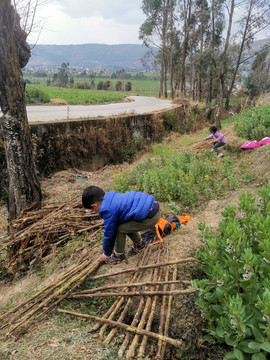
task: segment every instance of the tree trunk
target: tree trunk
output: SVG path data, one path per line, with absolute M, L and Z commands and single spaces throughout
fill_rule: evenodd
M 215 119 L 215 124 L 218 129 L 221 129 L 221 114 L 223 103 L 224 95 L 223 91 L 223 87 L 221 83 L 220 82 L 216 100 L 216 108 L 214 117 Z
M 160 99 L 163 95 L 163 88 L 164 72 L 164 65 L 163 61 L 161 61 L 161 65 L 160 80 L 159 96 Z M 162 57 L 163 59 L 163 56 Z
M 245 25 L 242 37 L 242 39 L 240 47 L 238 54 L 237 61 L 235 65 L 233 75 L 229 89 L 227 92 L 225 106 L 227 110 L 229 109 L 229 105 L 230 99 L 234 86 L 237 73 L 241 62 L 241 58 L 243 53 L 246 41 L 248 30 L 250 26 L 252 10 L 254 3 L 253 1 L 250 1 L 248 12 L 246 19 Z
M 28 125 L 25 100 L 25 86 L 21 69 L 26 65 L 30 57 L 30 48 L 26 41 L 26 33 L 20 29 L 19 18 L 12 6 L 10 0 L 1 0 L 0 5 L 0 104 L 3 114 L 0 120 L 0 132 L 4 142 L 8 174 L 9 187 L 8 194 L 8 200 L 9 220 L 16 218 L 22 210 L 33 202 L 37 202 L 41 200 L 41 193 L 39 181 L 37 177 L 32 147 L 30 131 Z
M 184 31 L 183 52 L 182 64 L 181 69 L 181 92 L 182 96 L 186 96 L 186 60 L 188 52 L 189 39 L 190 33 L 191 10 L 192 4 L 192 0 L 187 0 L 187 2 L 184 1 L 184 12 L 185 16 Z

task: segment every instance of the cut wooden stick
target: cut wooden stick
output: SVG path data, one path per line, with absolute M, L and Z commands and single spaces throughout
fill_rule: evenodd
M 89 279 L 94 280 L 99 279 L 101 278 L 115 276 L 126 273 L 143 270 L 155 268 L 159 268 L 164 266 L 168 266 L 172 265 L 185 263 L 192 262 L 198 262 L 200 261 L 194 258 L 185 258 L 187 259 L 174 260 L 169 262 L 163 263 L 152 264 L 136 267 L 138 268 L 133 268 L 127 269 L 112 273 L 108 273 L 95 276 L 94 276 Z
M 171 314 L 172 297 L 173 296 L 169 296 L 168 304 L 168 308 L 165 325 L 164 332 L 164 336 L 167 336 L 169 331 L 169 327 Z M 162 347 L 161 350 L 160 359 L 163 360 L 164 358 L 166 343 L 163 343 L 161 347 Z M 177 268 L 175 265 L 173 273 L 173 280 L 176 280 L 177 278 Z M 174 291 L 175 287 L 174 283 L 172 286 L 171 284 L 171 290 Z
M 130 306 L 133 302 L 133 298 L 131 297 L 130 297 L 127 302 L 120 316 L 117 321 L 122 323 L 126 316 Z M 108 345 L 114 336 L 117 331 L 117 328 L 115 328 L 111 330 L 107 337 L 103 342 L 104 346 Z M 137 313 L 139 314 L 142 310 L 143 306 L 142 304 L 140 308 L 140 305 L 137 310 L 136 315 Z
M 174 281 L 150 281 L 137 283 L 125 284 L 112 284 L 104 286 L 97 288 L 86 290 L 81 291 L 72 293 L 72 296 L 75 295 L 90 294 L 103 291 L 104 290 L 111 289 L 115 289 L 125 287 L 141 287 L 157 285 L 174 284 L 181 284 L 181 283 L 185 284 L 187 282 L 183 281 L 178 280 Z M 192 282 L 188 282 L 189 284 Z
M 160 334 L 164 334 L 163 333 L 165 318 L 165 313 L 167 301 L 167 296 L 163 296 L 162 304 L 161 309 L 160 315 L 159 332 Z M 160 355 L 162 347 L 162 341 L 159 341 L 157 347 L 157 354 L 155 358 L 156 359 L 160 359 Z M 170 269 L 166 267 L 166 271 L 165 280 L 168 281 L 169 277 L 169 273 Z M 168 283 L 163 286 L 163 290 L 166 291 L 167 291 L 168 287 Z
M 131 297 L 130 297 L 127 302 L 119 318 L 118 317 L 118 322 L 122 322 L 125 318 L 127 314 L 129 309 L 133 302 L 133 298 Z M 107 346 L 113 338 L 114 336 L 117 332 L 117 328 L 113 328 L 115 329 L 112 329 L 106 338 L 103 343 L 104 346 Z M 146 248 L 143 254 L 142 263 L 143 264 L 146 259 L 146 263 L 149 259 L 151 254 L 151 249 L 148 255 L 147 253 L 149 249 Z M 138 274 L 137 273 L 137 278 L 139 281 L 142 277 L 142 273 Z M 147 257 L 146 258 L 146 253 L 147 255 Z M 129 286 L 128 284 L 127 288 Z M 131 284 L 130 286 L 132 286 Z M 128 332 L 127 334 L 129 334 Z M 137 311 L 138 313 L 138 310 Z
M 157 303 L 158 296 L 155 296 L 152 303 L 151 308 L 150 314 L 146 325 L 146 330 L 150 332 L 151 328 L 155 312 Z M 144 358 L 145 356 L 145 350 L 148 339 L 147 335 L 146 337 L 145 335 L 142 340 L 141 346 L 140 346 L 138 354 L 138 358 Z M 160 281 L 162 277 L 162 274 L 164 269 L 162 268 L 160 271 L 158 280 Z M 157 286 L 155 286 L 155 290 L 157 290 L 159 289 L 159 285 Z
M 109 317 L 110 320 L 112 320 L 124 302 L 126 298 L 122 297 L 116 301 L 118 301 L 118 302 L 115 306 Z M 138 273 L 136 270 L 130 279 L 127 283 L 127 285 L 134 282 L 137 278 L 138 277 Z M 101 341 L 102 340 L 104 333 L 107 328 L 107 326 L 108 325 L 104 324 L 101 329 L 99 333 L 99 337 Z M 138 264 L 138 266 L 141 262 L 143 264 L 145 260 L 146 255 L 148 251 L 146 248 L 141 259 L 139 259 Z M 129 288 L 125 288 L 123 290 L 125 291 Z
M 57 309 L 57 312 L 83 318 L 97 321 L 105 323 L 110 326 L 121 328 L 132 333 L 134 333 L 140 335 L 145 335 L 149 337 L 151 337 L 157 340 L 160 340 L 178 348 L 183 349 L 183 343 L 181 340 L 177 340 L 148 331 L 134 327 L 132 327 L 123 323 L 118 322 L 107 319 L 100 318 L 95 316 L 72 312 L 65 310 L 61 309 Z
M 160 296 L 169 295 L 173 296 L 180 295 L 187 295 L 195 293 L 199 291 L 199 289 L 195 288 L 189 288 L 189 289 L 169 291 L 150 291 L 118 292 L 117 293 L 113 292 L 103 293 L 85 294 L 71 295 L 67 297 L 70 299 L 90 298 L 103 297 L 108 297 L 119 296 L 123 297 L 144 296 Z
M 141 319 L 138 325 L 138 328 L 142 330 L 145 325 L 149 313 L 152 301 L 152 297 L 147 297 L 145 307 L 141 317 Z M 138 345 L 139 340 L 139 336 L 135 335 L 129 348 L 126 355 L 126 359 L 129 360 L 135 355 L 135 352 Z M 157 282 L 159 268 L 155 268 L 154 271 L 153 276 L 153 280 Z M 160 260 L 160 256 L 162 247 L 160 246 L 159 246 L 157 258 L 157 262 L 161 261 Z
M 135 315 L 131 323 L 131 326 L 136 327 L 136 326 L 139 321 L 139 319 L 143 310 L 145 299 L 146 298 L 142 297 L 139 304 Z M 122 357 L 129 343 L 131 335 L 129 332 L 127 332 L 124 340 L 123 343 L 120 348 L 118 354 L 121 358 Z M 148 277 L 148 280 L 152 280 L 153 274 L 154 274 L 154 270 L 152 268 L 152 270 Z M 151 254 L 153 249 L 151 248 L 153 247 L 150 247 L 149 258 Z M 140 272 L 140 279 L 143 275 L 142 272 L 141 274 Z M 134 299 L 132 298 L 131 298 L 132 300 Z

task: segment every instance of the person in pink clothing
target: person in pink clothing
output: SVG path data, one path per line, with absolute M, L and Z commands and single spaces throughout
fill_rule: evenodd
M 226 137 L 220 132 L 218 130 L 216 126 L 211 126 L 209 129 L 209 130 L 211 134 L 204 139 L 205 140 L 214 139 L 213 151 L 215 151 L 216 152 L 218 157 L 222 157 L 223 156 L 222 152 L 220 152 L 218 148 L 219 148 L 225 145 L 227 141 Z

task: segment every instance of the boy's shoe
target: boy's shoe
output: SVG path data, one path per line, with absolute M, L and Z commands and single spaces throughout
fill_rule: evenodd
M 124 253 L 119 255 L 116 255 L 114 251 L 111 256 L 108 259 L 106 263 L 109 264 L 116 264 L 123 263 L 127 262 L 127 261 L 126 257 Z
M 224 156 L 223 153 L 220 153 L 216 156 L 219 158 L 223 157 Z
M 137 244 L 133 243 L 133 244 L 129 251 L 128 250 L 128 255 L 131 256 L 135 255 L 141 251 L 145 246 L 145 242 L 143 240 L 139 243 L 141 244 Z

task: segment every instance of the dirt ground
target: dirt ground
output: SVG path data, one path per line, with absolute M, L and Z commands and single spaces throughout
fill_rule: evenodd
M 117 354 L 122 335 L 115 339 L 111 345 L 104 348 L 99 340 L 89 332 L 91 323 L 59 314 L 53 313 L 28 333 L 19 339 L 5 339 L 5 333 L 0 331 L 0 360 L 8 359 L 17 360 L 34 359 L 47 360 L 56 359 L 60 360 L 85 359 L 118 359 Z M 220 198 L 210 201 L 206 207 L 196 209 L 190 213 L 176 215 L 188 215 L 192 216 L 192 221 L 165 238 L 164 245 L 169 247 L 169 260 L 194 256 L 195 252 L 201 246 L 198 225 L 202 221 L 216 229 L 222 218 L 221 213 L 226 205 L 237 204 L 240 193 L 247 190 L 255 193 L 258 186 L 268 181 L 270 174 L 269 166 L 270 146 L 258 148 L 248 152 L 240 151 L 239 146 L 245 141 L 234 134 L 233 125 L 225 127 L 223 132 L 229 138 L 229 143 L 224 149 L 224 154 L 234 159 L 240 172 L 248 171 L 255 174 L 255 179 L 248 181 L 244 181 L 236 191 L 228 191 Z M 213 346 L 204 342 L 203 323 L 200 313 L 194 304 L 193 296 L 183 297 L 174 298 L 172 306 L 172 314 L 169 335 L 174 338 L 180 338 L 186 343 L 188 350 L 181 352 L 167 346 L 165 359 L 176 359 L 187 360 L 191 359 L 214 360 L 222 360 L 227 349 L 222 346 Z M 112 181 L 113 175 L 134 166 L 145 158 L 142 153 L 133 164 L 123 164 L 115 166 L 108 166 L 98 171 L 89 173 L 74 169 L 59 172 L 42 181 L 42 188 L 45 200 L 62 203 L 76 197 L 80 198 L 84 188 L 91 185 L 98 185 L 106 191 L 112 189 Z M 11 283 L 5 282 L 0 283 L 0 308 L 4 309 L 16 304 L 42 288 L 66 271 L 70 266 L 78 261 L 81 255 L 81 251 L 73 253 L 70 258 L 60 262 L 54 261 L 41 270 L 31 270 L 26 277 L 15 280 Z M 202 132 L 183 136 L 171 133 L 165 142 L 172 143 L 175 149 L 183 150 L 195 148 L 199 141 L 205 136 L 206 132 Z M 7 210 L 4 204 L 0 204 L 0 240 L 6 236 L 7 220 Z M 178 279 L 192 279 L 195 269 L 193 265 L 178 266 Z M 129 264 L 123 264 L 117 265 L 117 270 L 128 267 L 135 267 L 138 260 L 138 255 L 129 259 Z M 153 348 L 155 343 L 150 341 L 145 359 L 153 359 Z M 97 273 L 116 271 L 114 266 L 103 265 Z M 112 278 L 108 281 L 127 282 L 126 276 L 122 275 L 116 280 Z M 162 214 L 169 214 L 165 204 L 161 204 Z M 101 244 L 96 251 L 98 257 L 102 250 Z M 157 255 L 158 245 L 153 250 L 153 256 Z M 83 245 L 87 248 L 87 242 Z

